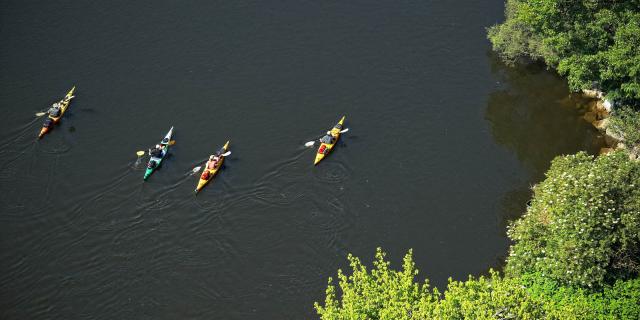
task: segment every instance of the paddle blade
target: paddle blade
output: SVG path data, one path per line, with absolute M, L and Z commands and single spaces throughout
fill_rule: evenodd
M 201 168 L 201 166 L 199 166 L 195 167 L 192 171 L 194 173 L 198 172 Z
M 137 151 L 136 154 L 138 157 L 142 157 L 145 153 L 144 151 Z
M 345 128 L 344 130 L 340 131 L 340 133 L 344 133 L 350 130 L 348 129 L 350 128 Z
M 40 117 L 46 115 L 44 114 L 48 114 L 45 112 L 39 112 L 35 114 L 36 117 Z
M 171 146 L 175 145 L 176 141 L 175 140 L 171 140 L 170 142 L 169 140 L 169 145 Z
M 303 145 L 306 147 L 310 147 L 314 145 L 315 143 L 315 141 L 311 141 L 307 142 Z
M 228 151 L 224 153 L 223 152 L 222 156 L 226 157 L 230 155 L 231 153 L 231 151 Z

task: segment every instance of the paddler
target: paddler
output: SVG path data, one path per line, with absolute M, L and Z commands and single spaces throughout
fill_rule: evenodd
M 56 118 L 60 116 L 61 112 L 61 106 L 60 102 L 55 102 L 51 107 L 47 112 L 48 112 L 49 116 Z
M 322 143 L 329 144 L 333 144 L 334 140 L 334 136 L 331 133 L 331 131 L 327 131 L 327 134 L 320 139 L 321 144 Z
M 219 153 L 215 155 L 210 155 L 209 160 L 207 163 L 207 169 L 212 170 L 218 167 L 219 162 L 220 158 Z
M 164 147 L 159 144 L 157 144 L 154 148 L 150 149 L 149 150 L 149 154 L 151 157 L 160 158 L 162 155 L 164 148 Z

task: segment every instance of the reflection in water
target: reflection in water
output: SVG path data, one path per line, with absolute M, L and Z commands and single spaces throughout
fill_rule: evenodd
M 514 152 L 520 161 L 524 164 L 534 180 L 539 181 L 549 166 L 549 162 L 557 155 L 575 153 L 582 150 L 595 154 L 599 149 L 601 143 L 596 130 L 583 120 L 580 112 L 576 107 L 575 99 L 568 98 L 568 89 L 566 81 L 556 75 L 537 66 L 532 66 L 525 68 L 509 68 L 500 63 L 497 59 L 493 59 L 492 72 L 502 79 L 500 89 L 490 94 L 485 117 L 489 121 L 495 141 Z
M 499 209 L 502 222 L 505 226 L 511 221 L 519 217 L 525 210 L 525 204 L 531 195 L 531 186 L 542 180 L 545 172 L 550 167 L 550 161 L 558 155 L 572 154 L 582 150 L 595 155 L 602 145 L 602 139 L 594 128 L 582 118 L 584 101 L 576 95 L 570 95 L 565 80 L 540 66 L 532 66 L 512 68 L 505 66 L 493 55 L 491 66 L 492 72 L 499 80 L 498 89 L 489 96 L 485 117 L 489 122 L 495 142 L 513 152 L 528 172 L 528 179 L 504 195 Z

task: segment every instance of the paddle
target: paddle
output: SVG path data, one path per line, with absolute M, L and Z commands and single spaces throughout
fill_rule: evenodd
M 45 115 L 49 112 L 38 112 L 34 114 L 36 117 L 40 117 Z M 72 95 L 73 96 L 71 96 L 60 101 L 61 104 L 67 101 L 69 101 L 74 98 L 76 97 Z
M 203 166 L 198 166 L 196 167 L 191 170 L 192 174 L 194 174 L 199 171 L 202 167 Z M 230 155 L 231 153 L 231 151 L 228 151 L 220 155 L 223 157 L 226 157 Z M 206 165 L 206 162 L 205 163 Z
M 141 150 L 142 151 L 137 151 L 136 154 L 138 157 L 142 157 L 146 152 Z M 174 140 L 172 140 L 167 144 L 171 146 L 174 145 L 175 145 L 176 141 Z
M 309 141 L 304 144 L 305 147 L 310 147 L 314 145 L 316 141 L 317 140 L 311 140 L 313 141 Z M 344 133 L 350 130 L 348 129 L 350 128 L 347 128 L 341 131 L 340 132 L 340 133 Z M 328 135 L 330 133 L 329 131 Z

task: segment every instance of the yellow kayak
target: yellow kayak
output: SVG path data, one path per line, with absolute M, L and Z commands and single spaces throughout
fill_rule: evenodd
M 49 121 L 49 125 L 45 122 L 39 134 L 38 138 L 41 138 L 52 129 L 54 125 L 58 123 L 64 114 L 68 107 L 72 98 L 74 97 L 73 94 L 75 90 L 75 85 L 66 95 L 60 102 L 61 105 L 60 110 L 60 115 L 57 117 L 48 116 Z
M 209 161 L 205 164 L 203 171 L 199 179 L 195 192 L 198 193 L 209 181 L 213 179 L 213 178 L 222 166 L 225 157 L 226 156 L 222 155 L 228 151 L 229 142 L 228 140 L 223 147 L 219 149 L 217 153 L 220 158 L 215 166 L 211 165 Z
M 317 165 L 321 160 L 325 158 L 327 154 L 331 151 L 339 139 L 345 118 L 344 115 L 339 122 L 330 130 L 329 134 L 321 139 L 321 143 L 319 147 L 314 161 L 314 165 Z

